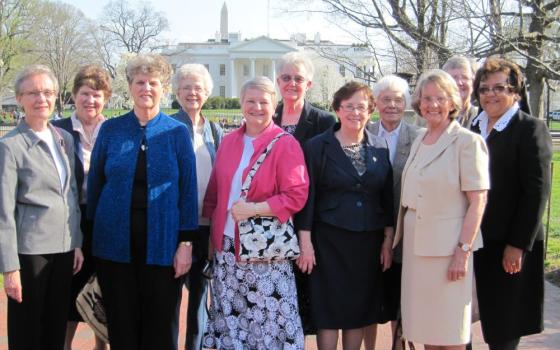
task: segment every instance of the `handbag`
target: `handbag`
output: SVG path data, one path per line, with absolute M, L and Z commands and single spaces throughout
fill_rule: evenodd
M 89 325 L 96 335 L 106 343 L 109 343 L 106 314 L 103 304 L 101 290 L 95 274 L 93 274 L 78 295 L 76 301 L 76 306 L 79 313 L 85 322 Z
M 296 259 L 300 254 L 298 240 L 291 216 L 285 223 L 281 223 L 277 217 L 267 216 L 255 216 L 238 222 L 240 242 L 240 261 L 247 262 L 277 261 L 291 259 Z M 255 174 L 278 139 L 288 133 L 282 132 L 275 136 L 257 160 L 250 170 L 241 190 L 241 198 L 245 199 L 253 178 Z

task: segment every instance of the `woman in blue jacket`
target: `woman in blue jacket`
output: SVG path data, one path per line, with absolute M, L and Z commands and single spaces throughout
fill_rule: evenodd
M 88 182 L 88 217 L 94 220 L 93 243 L 93 255 L 98 258 L 97 271 L 106 311 L 111 349 L 177 349 L 177 341 L 174 330 L 177 322 L 176 307 L 181 291 L 181 277 L 190 269 L 192 258 L 192 243 L 197 227 L 197 207 L 195 157 L 186 126 L 159 111 L 159 101 L 170 78 L 171 67 L 160 55 L 139 55 L 130 61 L 126 68 L 130 94 L 134 101 L 133 110 L 123 116 L 104 122 L 93 151 Z

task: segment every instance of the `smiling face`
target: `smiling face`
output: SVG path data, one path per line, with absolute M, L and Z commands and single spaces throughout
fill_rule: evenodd
M 261 90 L 249 88 L 245 93 L 241 104 L 241 108 L 246 124 L 247 134 L 250 136 L 255 136 L 259 134 L 272 122 L 272 118 L 274 111 L 274 105 L 270 94 Z
M 448 123 L 449 115 L 453 108 L 453 105 L 451 100 L 447 93 L 436 84 L 430 81 L 425 84 L 421 91 L 420 104 L 420 112 L 423 118 L 426 120 L 428 127 L 433 129 L 443 123 Z
M 129 85 L 129 89 L 134 102 L 134 107 L 141 109 L 159 109 L 160 100 L 163 94 L 163 87 L 160 78 L 157 76 L 139 73 L 140 74 L 135 75 L 132 81 Z
M 204 104 L 208 98 L 208 95 L 205 84 L 201 76 L 197 75 L 188 75 L 180 81 L 177 93 L 177 98 L 180 105 L 189 115 L 200 112 Z
M 365 93 L 361 91 L 357 91 L 348 99 L 340 101 L 340 106 L 336 113 L 337 116 L 340 121 L 342 130 L 354 132 L 362 132 L 366 125 L 370 117 L 370 111 L 376 106 L 368 106 L 368 99 Z
M 516 93 L 512 92 L 509 86 L 507 74 L 501 72 L 497 72 L 488 75 L 486 79 L 480 82 L 479 90 L 479 99 L 481 107 L 486 113 L 490 119 L 495 120 L 499 119 L 506 111 L 512 107 L 519 97 Z M 490 90 L 484 94 L 480 93 L 482 88 L 489 88 Z M 502 92 L 498 92 L 495 90 L 503 90 Z
M 47 121 L 54 111 L 56 98 L 56 92 L 54 89 L 54 84 L 50 77 L 44 74 L 36 74 L 29 77 L 22 82 L 20 90 L 21 92 L 16 97 L 17 101 L 24 110 L 27 120 L 32 121 Z
M 86 85 L 82 85 L 79 89 L 74 97 L 76 112 L 77 117 L 82 121 L 87 120 L 92 120 L 98 117 L 102 114 L 103 108 L 105 104 L 105 96 L 103 90 L 95 90 Z
M 292 103 L 303 100 L 305 93 L 312 87 L 312 82 L 307 79 L 307 71 L 303 65 L 293 66 L 295 65 L 285 65 L 278 76 L 277 81 L 280 93 L 284 102 L 287 103 Z
M 455 81 L 459 90 L 460 95 L 464 105 L 470 101 L 473 88 L 473 79 L 472 70 L 465 68 L 455 68 L 446 71 L 451 75 Z
M 394 90 L 386 89 L 381 92 L 377 98 L 376 103 L 377 110 L 379 111 L 380 119 L 384 125 L 393 125 L 397 126 L 401 119 L 403 118 L 405 109 L 406 102 L 405 97 L 403 92 Z

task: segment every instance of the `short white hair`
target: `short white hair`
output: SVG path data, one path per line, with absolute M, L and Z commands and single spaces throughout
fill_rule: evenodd
M 313 64 L 310 59 L 306 54 L 299 52 L 288 52 L 282 56 L 277 63 L 276 68 L 276 75 L 279 76 L 286 65 L 287 66 L 292 66 L 300 68 L 303 67 L 306 71 L 307 75 L 305 78 L 312 82 L 314 73 L 314 68 Z
M 471 72 L 474 81 L 474 79 L 478 66 L 477 62 L 473 59 L 465 56 L 453 56 L 446 61 L 442 68 L 444 71 L 448 72 L 454 69 L 465 69 Z
M 207 69 L 204 65 L 195 63 L 191 63 L 180 66 L 175 73 L 172 78 L 172 89 L 174 94 L 177 95 L 181 81 L 188 76 L 197 76 L 202 79 L 207 96 L 210 96 L 213 90 L 213 82 L 212 78 Z
M 402 93 L 404 97 L 406 107 L 410 106 L 411 98 L 409 85 L 408 85 L 407 81 L 402 78 L 395 75 L 387 75 L 378 80 L 373 87 L 372 90 L 375 100 L 377 100 L 379 96 L 383 92 L 387 90 L 396 91 Z

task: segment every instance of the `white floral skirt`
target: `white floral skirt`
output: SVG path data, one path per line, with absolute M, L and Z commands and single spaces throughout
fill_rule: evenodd
M 224 237 L 223 252 L 215 252 L 213 278 L 211 284 L 211 305 L 208 323 L 206 327 L 203 343 L 203 348 L 218 349 L 304 349 L 304 335 L 298 310 L 296 289 L 292 263 L 288 261 L 269 263 L 238 263 L 235 258 L 233 239 L 229 237 Z

